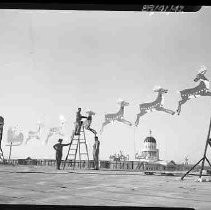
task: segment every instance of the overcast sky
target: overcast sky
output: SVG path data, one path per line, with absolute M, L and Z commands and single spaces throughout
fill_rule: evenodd
M 55 152 L 52 147 L 58 140 L 57 136 L 51 138 L 48 145 L 43 144 L 49 127 L 58 125 L 60 113 L 67 119 L 66 128 L 66 136 L 63 142 L 68 142 L 72 131 L 76 112 L 78 107 L 82 108 L 83 115 L 88 108 L 97 113 L 93 119 L 93 126 L 98 132 L 103 122 L 105 113 L 116 113 L 120 107 L 117 103 L 118 98 L 122 98 L 131 104 L 125 108 L 125 119 L 134 123 L 139 110 L 139 104 L 155 100 L 157 94 L 153 92 L 154 86 L 158 85 L 169 90 L 165 97 L 165 107 L 176 111 L 180 97 L 177 91 L 198 85 L 193 81 L 201 65 L 207 66 L 206 78 L 211 79 L 211 44 L 210 40 L 211 34 L 210 20 L 211 16 L 211 8 L 207 7 L 196 13 L 176 14 L 165 15 L 161 13 L 152 15 L 142 12 L 55 11 L 0 10 L 0 108 L 1 114 L 5 119 L 4 133 L 2 145 L 5 157 L 8 157 L 9 151 L 6 140 L 6 134 L 8 126 L 19 125 L 26 136 L 28 130 L 36 130 L 36 121 L 42 119 L 45 125 L 42 131 L 42 141 L 31 140 L 28 144 L 13 148 L 12 158 L 25 158 L 29 156 L 33 158 L 55 158 Z M 135 152 L 140 152 L 143 147 L 143 141 L 149 134 L 150 128 L 157 141 L 157 145 L 160 152 L 160 159 L 180 162 L 184 161 L 184 156 L 188 155 L 190 161 L 195 162 L 202 157 L 209 125 L 211 97 L 201 97 L 189 101 L 182 106 L 181 115 L 172 115 L 162 112 L 154 112 L 144 115 L 140 120 L 139 126 L 135 128 L 117 122 L 106 126 L 103 133 L 98 137 L 101 142 L 100 159 L 108 159 L 109 155 L 122 151 L 133 159 Z M 90 152 L 94 141 L 93 135 L 87 132 L 87 140 Z

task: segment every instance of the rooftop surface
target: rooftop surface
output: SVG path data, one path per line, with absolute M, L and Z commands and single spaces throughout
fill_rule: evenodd
M 194 176 L 185 177 L 183 181 L 180 180 L 180 176 L 145 175 L 141 172 L 113 171 L 77 170 L 71 170 L 67 169 L 58 171 L 52 167 L 39 166 L 6 166 L 0 165 L 0 204 L 22 204 L 45 205 L 75 205 L 98 206 L 113 206 L 168 207 L 186 207 L 198 209 L 211 209 L 211 182 L 196 182 L 198 177 Z

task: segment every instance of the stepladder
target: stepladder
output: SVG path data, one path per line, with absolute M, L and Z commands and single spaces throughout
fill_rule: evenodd
M 71 137 L 71 140 L 66 157 L 64 162 L 63 169 L 65 169 L 65 167 L 67 164 L 70 168 L 75 169 L 76 166 L 80 168 L 81 170 L 82 166 L 84 168 L 87 166 L 89 169 L 89 160 L 88 147 L 87 147 L 85 131 L 84 127 L 82 124 L 79 135 L 76 135 L 74 130 Z
M 4 157 L 2 149 L 0 147 L 0 163 L 3 162 L 4 162 Z

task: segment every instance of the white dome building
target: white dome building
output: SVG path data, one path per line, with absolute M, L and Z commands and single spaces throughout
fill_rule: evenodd
M 157 146 L 155 138 L 151 136 L 151 132 L 150 130 L 150 135 L 148 138 L 147 136 L 145 140 L 144 141 L 144 148 L 141 153 L 141 156 L 140 156 L 135 159 L 140 159 L 141 161 L 154 162 L 159 161 L 159 149 L 158 151 Z

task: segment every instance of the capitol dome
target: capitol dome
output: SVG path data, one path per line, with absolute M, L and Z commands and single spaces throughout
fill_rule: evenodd
M 159 159 L 159 150 L 155 147 L 157 147 L 157 144 L 155 138 L 151 136 L 152 131 L 150 129 L 150 134 L 149 136 L 145 138 L 144 143 L 144 147 L 141 154 L 142 159 L 148 161 L 152 161 L 152 162 L 160 160 Z
M 151 137 L 147 137 L 144 141 L 144 142 L 155 143 L 156 143 L 156 141 L 154 137 L 150 136 Z

